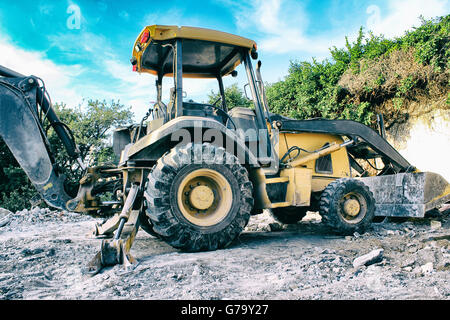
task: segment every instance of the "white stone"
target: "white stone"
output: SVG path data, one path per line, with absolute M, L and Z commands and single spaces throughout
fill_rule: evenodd
M 442 225 L 440 221 L 431 220 L 430 225 L 431 229 L 436 230 L 436 229 L 440 229 Z
M 372 251 L 365 255 L 356 258 L 353 262 L 353 266 L 356 268 L 365 265 L 367 266 L 381 261 L 383 254 L 384 250 L 380 248 Z
M 427 274 L 432 273 L 434 269 L 433 264 L 432 262 L 429 262 L 425 264 L 420 267 L 422 274 Z
M 11 216 L 12 218 L 13 213 L 10 211 L 6 209 L 2 208 L 0 208 L 0 227 L 2 227 L 9 223 Z

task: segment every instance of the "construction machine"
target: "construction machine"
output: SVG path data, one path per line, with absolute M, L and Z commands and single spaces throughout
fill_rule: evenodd
M 335 234 L 363 233 L 376 217 L 424 217 L 425 212 L 450 200 L 449 182 L 436 173 L 420 172 L 386 141 L 382 124 L 378 132 L 360 123 L 348 120 L 315 119 L 297 120 L 271 113 L 266 98 L 260 60 L 254 66 L 252 60 L 259 59 L 255 41 L 231 34 L 202 28 L 152 25 L 144 28 L 135 41 L 131 61 L 133 72 L 153 74 L 156 78 L 156 102 L 139 124 L 114 130 L 113 148 L 119 160 L 116 166 L 85 167 L 69 128 L 59 120 L 51 105 L 48 94 L 39 77 L 22 75 L 5 67 L 0 67 L 0 135 L 47 204 L 54 208 L 91 214 L 114 212 L 113 216 L 95 227 L 94 235 L 104 238 L 99 252 L 88 265 L 88 273 L 95 274 L 107 265 L 135 263 L 130 250 L 139 227 L 176 248 L 186 251 L 216 250 L 228 246 L 243 231 L 251 216 L 269 208 L 275 218 L 283 223 L 295 223 L 302 219 L 308 210 L 319 211 L 323 221 Z M 79 182 L 78 194 L 70 196 L 65 187 L 65 178 L 58 170 L 43 127 L 52 126 L 72 158 L 77 159 L 86 172 Z M 248 83 L 244 89 L 250 93 L 253 108 L 228 107 L 222 78 L 237 75 L 236 67 L 243 64 Z M 184 99 L 183 82 L 185 78 L 216 79 L 220 98 L 214 104 L 200 103 Z M 163 77 L 174 78 L 167 105 L 162 100 Z M 110 181 L 114 181 L 114 201 L 101 201 L 102 192 L 112 191 Z M 366 170 L 365 161 L 375 169 Z

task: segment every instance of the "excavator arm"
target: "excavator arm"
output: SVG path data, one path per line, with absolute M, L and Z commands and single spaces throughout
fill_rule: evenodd
M 24 171 L 43 199 L 49 206 L 63 210 L 92 213 L 102 211 L 107 213 L 115 205 L 100 203 L 97 194 L 103 192 L 108 183 L 100 182 L 105 178 L 120 175 L 122 171 L 106 166 L 84 168 L 83 163 L 79 156 L 79 152 L 69 128 L 59 120 L 52 107 L 44 86 L 42 80 L 34 76 L 25 76 L 0 65 L 0 136 L 5 142 Z M 119 263 L 127 265 L 137 262 L 130 254 L 130 249 L 140 225 L 142 201 L 142 190 L 137 184 L 131 184 L 124 207 L 109 220 L 97 226 L 94 234 L 102 237 L 108 236 L 117 229 L 113 241 L 103 240 L 101 249 L 82 271 L 94 276 L 105 266 Z M 76 159 L 85 170 L 85 174 L 81 180 L 77 196 L 73 198 L 68 195 L 64 187 L 65 176 L 59 172 L 57 165 L 50 149 L 50 145 L 44 129 L 44 121 L 48 121 L 62 142 L 71 158 Z
M 49 143 L 43 128 L 45 118 L 53 128 L 65 147 L 70 157 L 77 159 L 82 164 L 74 139 L 69 130 L 58 118 L 51 105 L 50 100 L 40 79 L 34 76 L 25 76 L 0 65 L 0 135 L 43 199 L 49 206 L 65 210 L 67 209 L 66 204 L 71 198 L 64 188 L 65 176 L 58 172 L 54 158 L 51 153 Z

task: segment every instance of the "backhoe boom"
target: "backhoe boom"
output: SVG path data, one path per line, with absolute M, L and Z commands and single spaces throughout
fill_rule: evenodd
M 46 118 L 60 138 L 70 157 L 77 158 L 78 154 L 74 140 L 66 126 L 60 121 L 52 107 L 44 86 L 40 86 L 40 79 L 34 76 L 25 76 L 0 65 L 0 137 L 4 140 L 16 159 L 47 204 L 55 208 L 66 209 L 66 202 L 71 199 L 64 189 L 65 176 L 58 173 L 56 167 L 42 123 Z M 44 119 L 40 119 L 38 108 L 44 116 Z

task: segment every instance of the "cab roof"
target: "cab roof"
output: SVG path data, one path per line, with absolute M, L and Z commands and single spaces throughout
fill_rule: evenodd
M 208 29 L 193 27 L 186 27 L 155 25 L 150 25 L 143 29 L 136 40 L 132 53 L 135 64 L 133 70 L 139 72 L 144 72 L 156 75 L 160 72 L 162 76 L 173 76 L 173 51 L 171 45 L 174 39 L 182 39 L 182 53 L 183 77 L 194 78 L 213 78 L 226 75 L 232 72 L 242 61 L 245 53 L 257 48 L 256 43 L 252 40 L 224 32 Z

